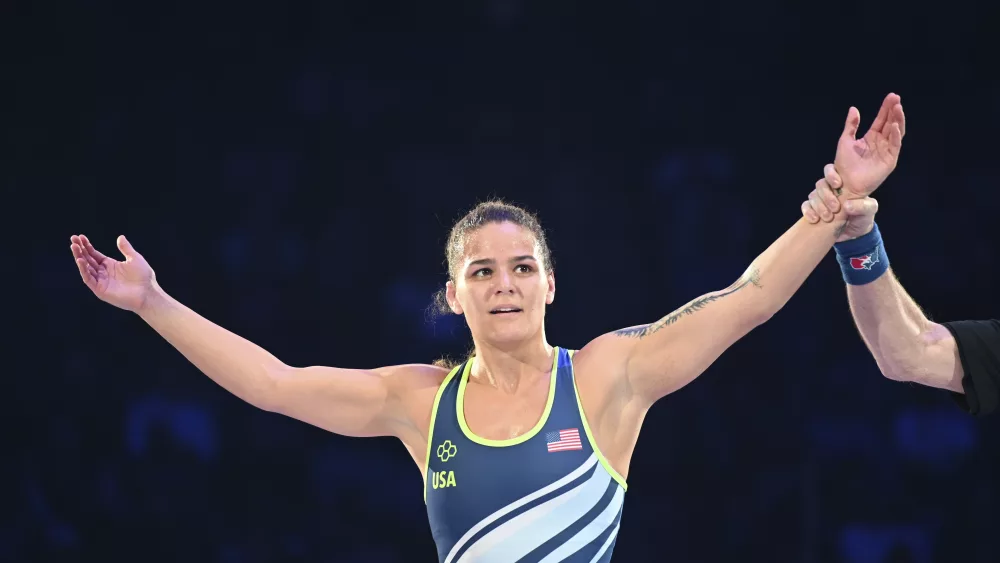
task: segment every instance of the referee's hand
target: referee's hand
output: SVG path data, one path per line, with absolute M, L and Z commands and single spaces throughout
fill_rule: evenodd
M 820 221 L 830 222 L 843 205 L 844 212 L 848 217 L 848 224 L 836 241 L 840 242 L 863 236 L 872 230 L 874 223 L 874 217 L 878 210 L 878 201 L 871 197 L 841 201 L 837 198 L 843 181 L 832 163 L 824 167 L 824 178 L 817 181 L 815 189 L 810 193 L 808 199 L 801 204 L 801 210 L 805 218 L 811 223 L 816 223 Z

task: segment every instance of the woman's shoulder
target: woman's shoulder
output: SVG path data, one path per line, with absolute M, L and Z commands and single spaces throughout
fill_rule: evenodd
M 453 369 L 447 365 L 416 363 L 410 363 L 384 367 L 373 370 L 383 377 L 391 388 L 409 392 L 432 388 L 436 389 L 447 377 Z

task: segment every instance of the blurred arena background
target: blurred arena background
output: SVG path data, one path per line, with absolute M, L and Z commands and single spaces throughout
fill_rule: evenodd
M 462 3 L 231 2 L 125 3 L 102 0 L 60 4 L 7 0 L 0 5 L 5 34 L 5 177 L 12 258 L 7 373 L 0 562 L 433 562 L 419 472 L 397 440 L 342 438 L 242 403 L 199 373 L 136 317 L 101 303 L 80 283 L 67 237 L 82 231 L 109 255 L 121 233 L 150 261 L 162 286 L 183 303 L 295 365 L 372 367 L 462 354 L 470 341 L 460 318 L 427 319 L 431 295 L 445 280 L 443 245 L 452 221 L 483 198 L 502 197 L 538 213 L 554 248 L 558 291 L 547 326 L 551 343 L 577 349 L 602 332 L 657 319 L 700 293 L 728 286 L 757 254 L 800 217 L 799 207 L 832 157 L 849 105 L 859 107 L 865 132 L 886 92 L 900 93 L 909 123 L 899 167 L 878 191 L 879 222 L 895 272 L 919 304 L 937 321 L 1000 315 L 998 249 L 1000 84 L 996 80 L 996 22 L 975 2 L 793 4 L 777 2 L 547 2 L 472 0 Z M 658 403 L 647 419 L 633 459 L 616 562 L 997 562 L 1000 490 L 1000 420 L 966 417 L 943 392 L 883 379 L 852 323 L 833 251 L 779 315 L 735 345 L 695 383 Z

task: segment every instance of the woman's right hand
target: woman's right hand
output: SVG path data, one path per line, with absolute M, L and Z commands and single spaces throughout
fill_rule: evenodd
M 87 287 L 101 300 L 117 307 L 134 312 L 142 308 L 155 286 L 155 273 L 142 256 L 136 252 L 123 235 L 117 238 L 117 246 L 125 258 L 124 262 L 115 260 L 97 251 L 85 235 L 72 235 L 71 240 L 71 249 L 82 278 Z

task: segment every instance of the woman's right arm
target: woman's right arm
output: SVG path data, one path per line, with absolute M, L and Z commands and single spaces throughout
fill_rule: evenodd
M 434 366 L 414 364 L 371 369 L 344 369 L 320 366 L 290 367 L 256 344 L 206 319 L 156 287 L 137 314 L 201 371 L 229 392 L 261 409 L 282 414 L 345 436 L 397 436 L 413 423 L 403 402 L 407 389 L 424 382 L 432 384 L 436 377 L 439 382 L 441 369 Z
M 440 368 L 427 365 L 405 365 L 365 370 L 316 366 L 300 368 L 289 366 L 256 344 L 208 320 L 168 295 L 157 286 L 137 312 L 139 316 L 201 371 L 229 392 L 261 409 L 282 414 L 345 436 L 373 436 L 398 435 L 401 429 L 413 425 L 401 398 L 406 396 L 406 389 L 428 378 L 439 377 Z
M 429 406 L 442 376 L 442 368 L 429 365 L 406 365 L 366 370 L 319 367 L 294 368 L 285 364 L 259 346 L 211 322 L 171 297 L 156 283 L 155 274 L 143 256 L 134 249 L 124 236 L 118 237 L 117 245 L 126 260 L 115 260 L 98 251 L 85 235 L 72 235 L 71 248 L 83 282 L 102 301 L 137 314 L 200 370 L 225 389 L 254 406 L 304 421 L 335 433 L 350 436 L 396 436 L 408 443 L 417 443 L 422 435 L 421 429 L 429 423 Z

